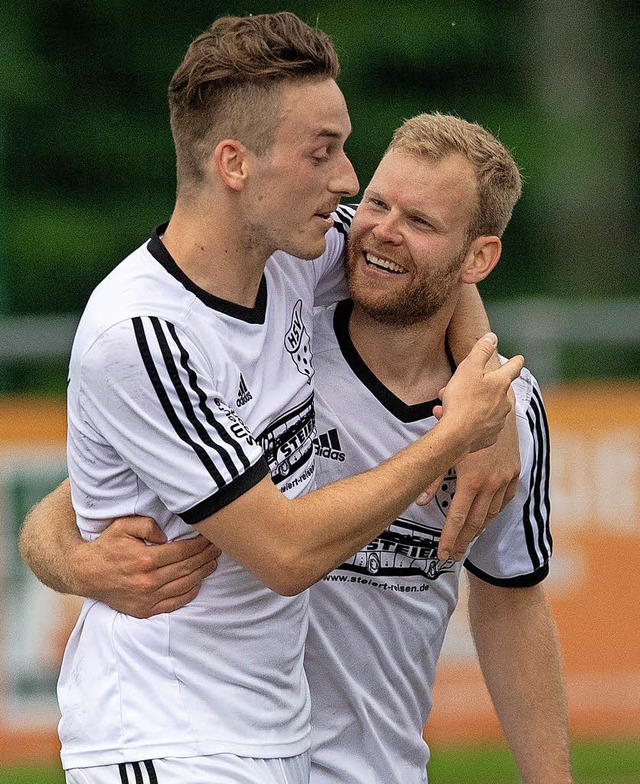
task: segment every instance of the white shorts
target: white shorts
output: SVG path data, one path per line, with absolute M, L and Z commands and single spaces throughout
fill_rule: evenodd
M 308 784 L 310 773 L 310 752 L 291 757 L 265 759 L 241 757 L 230 754 L 217 754 L 199 757 L 175 758 L 164 758 L 103 766 L 70 769 L 65 771 L 67 784 Z

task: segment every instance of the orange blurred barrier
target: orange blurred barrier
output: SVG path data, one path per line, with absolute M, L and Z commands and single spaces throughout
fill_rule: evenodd
M 65 639 L 78 607 L 75 597 L 59 596 L 40 585 L 20 559 L 17 546 L 20 525 L 29 508 L 64 478 L 66 471 L 65 451 L 66 421 L 63 401 L 42 399 L 8 398 L 0 400 L 0 765 L 16 762 L 34 763 L 55 760 L 60 749 L 55 730 L 58 716 L 55 694 L 55 685 Z
M 559 630 L 564 655 L 572 737 L 597 738 L 640 738 L 640 385 L 608 382 L 596 384 L 567 384 L 544 390 L 551 436 L 551 494 L 554 552 L 551 571 L 545 585 Z M 500 737 L 500 730 L 475 661 L 471 639 L 465 619 L 464 591 L 443 652 L 434 697 L 434 710 L 424 733 L 431 743 L 479 740 Z
M 546 588 L 558 624 L 566 665 L 572 736 L 597 739 L 640 737 L 640 517 L 640 384 L 566 384 L 544 390 L 552 441 L 551 486 L 554 557 Z M 18 528 L 29 507 L 65 477 L 65 415 L 62 401 L 0 400 L 0 736 L 0 764 L 53 760 L 57 757 L 55 681 L 63 646 L 78 606 L 74 598 L 57 595 L 41 586 L 20 560 L 17 549 Z M 425 730 L 431 744 L 480 741 L 498 738 L 501 733 L 478 669 L 466 620 L 464 587 L 448 633 L 435 690 L 433 714 Z

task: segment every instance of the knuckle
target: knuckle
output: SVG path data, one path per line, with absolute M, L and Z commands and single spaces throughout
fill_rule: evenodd
M 150 572 L 139 575 L 136 581 L 136 590 L 137 590 L 143 593 L 149 593 L 158 589 L 158 579 L 154 572 Z

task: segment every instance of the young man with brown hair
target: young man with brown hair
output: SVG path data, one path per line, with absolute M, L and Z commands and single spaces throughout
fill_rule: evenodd
M 119 265 L 94 291 L 78 329 L 70 363 L 68 461 L 74 507 L 83 536 L 92 541 L 116 518 L 136 513 L 155 518 L 170 541 L 191 537 L 197 530 L 223 550 L 215 577 L 205 581 L 196 600 L 174 612 L 143 620 L 120 614 L 99 601 L 87 600 L 66 652 L 59 686 L 63 762 L 69 782 L 137 781 L 145 767 L 150 780 L 298 784 L 308 778 L 309 704 L 303 661 L 308 599 L 305 589 L 372 539 L 423 489 L 466 454 L 494 443 L 510 407 L 505 393 L 523 365 L 519 356 L 492 373 L 484 370 L 496 347 L 492 337 L 478 342 L 446 387 L 439 426 L 372 471 L 312 492 L 314 420 L 311 351 L 312 305 L 332 300 L 340 287 L 342 254 L 349 213 L 337 207 L 341 198 L 357 192 L 357 180 L 343 147 L 351 128 L 344 99 L 335 81 L 337 62 L 328 38 L 287 13 L 219 20 L 193 42 L 171 84 L 169 94 L 178 170 L 177 201 L 169 222 Z M 23 553 L 41 576 L 34 536 L 35 516 L 25 530 Z

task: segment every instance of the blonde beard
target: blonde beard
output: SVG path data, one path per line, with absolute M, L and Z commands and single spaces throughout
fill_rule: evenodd
M 431 319 L 445 305 L 458 281 L 458 273 L 464 261 L 468 250 L 467 246 L 450 262 L 445 271 L 440 273 L 437 279 L 433 276 L 424 277 L 401 291 L 384 296 L 367 297 L 366 293 L 359 290 L 353 271 L 361 255 L 361 250 L 349 244 L 345 271 L 350 298 L 372 319 L 382 324 L 397 327 L 407 327 Z

